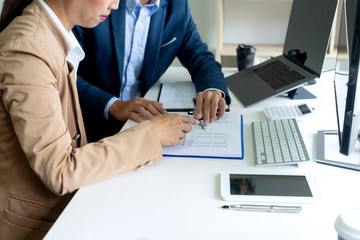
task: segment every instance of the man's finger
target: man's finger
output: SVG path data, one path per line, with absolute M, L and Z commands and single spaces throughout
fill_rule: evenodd
M 153 116 L 149 111 L 148 112 L 145 108 L 141 107 L 138 109 L 138 113 L 144 117 L 149 120 L 153 118 Z
M 203 114 L 202 110 L 203 108 L 203 92 L 199 92 L 196 97 L 196 101 L 195 106 L 194 114 L 193 114 L 196 119 L 200 119 L 201 118 Z
M 209 99 L 205 99 L 203 103 L 203 107 L 202 110 L 205 127 L 206 126 L 209 124 L 210 112 L 211 100 Z
M 134 120 L 134 121 L 139 123 L 144 121 L 139 115 L 133 112 L 134 113 L 131 113 L 129 118 L 133 120 Z
M 221 98 L 219 104 L 219 114 L 218 112 L 217 118 L 218 120 L 222 118 L 224 116 L 226 109 L 226 102 L 224 98 Z
M 153 116 L 156 116 L 161 114 L 154 106 L 152 103 L 149 103 L 145 108 L 146 110 L 150 112 Z
M 154 102 L 153 106 L 157 109 L 157 111 L 161 113 L 161 114 L 165 114 L 167 113 L 166 109 L 163 108 L 163 104 L 159 102 Z
M 219 105 L 219 100 L 215 95 L 215 97 L 211 99 L 211 103 L 210 116 L 210 123 L 214 122 L 216 117 Z

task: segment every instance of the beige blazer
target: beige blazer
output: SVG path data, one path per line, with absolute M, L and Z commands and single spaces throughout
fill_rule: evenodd
M 151 122 L 147 121 L 116 135 L 104 139 L 96 143 L 87 144 L 77 93 L 73 66 L 65 60 L 66 56 L 70 49 L 65 39 L 46 11 L 38 1 L 34 1 L 25 10 L 22 16 L 15 19 L 0 35 L 0 201 L 0 239 L 8 240 L 15 239 L 42 239 L 79 187 L 146 165 L 149 161 L 156 162 L 162 159 L 162 150 L 159 140 Z

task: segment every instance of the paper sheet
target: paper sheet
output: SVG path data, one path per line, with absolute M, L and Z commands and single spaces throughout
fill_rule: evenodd
M 163 108 L 170 110 L 192 110 L 195 106 L 193 100 L 196 96 L 196 91 L 193 83 L 189 81 L 183 81 L 185 82 L 169 83 L 163 83 L 158 101 L 163 103 Z
M 242 116 L 237 113 L 226 113 L 221 120 L 217 120 L 213 123 L 203 129 L 199 126 L 193 126 L 193 130 L 187 134 L 185 138 L 180 145 L 163 147 L 163 156 L 177 156 L 200 157 L 229 158 L 243 159 L 243 142 Z

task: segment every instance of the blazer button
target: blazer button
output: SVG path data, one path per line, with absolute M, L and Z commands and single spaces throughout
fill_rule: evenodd
M 79 137 L 82 135 L 78 134 L 73 138 L 73 140 L 77 140 L 81 138 Z
M 144 164 L 146 165 L 149 166 L 147 165 L 152 165 L 153 163 L 153 161 L 149 161 L 146 163 Z

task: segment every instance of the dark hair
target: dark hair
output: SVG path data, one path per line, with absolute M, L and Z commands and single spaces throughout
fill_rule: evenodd
M 11 22 L 14 18 L 22 14 L 23 9 L 33 1 L 34 0 L 4 0 L 3 6 L 0 18 L 0 32 L 6 28 Z

